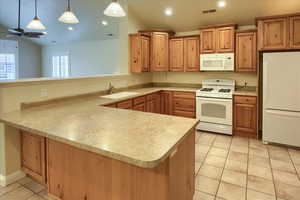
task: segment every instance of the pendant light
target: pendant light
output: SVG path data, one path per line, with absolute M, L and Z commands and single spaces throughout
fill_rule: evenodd
M 71 10 L 70 5 L 70 0 L 67 0 L 67 8 L 66 10 L 61 16 L 58 20 L 61 22 L 70 24 L 74 24 L 79 23 L 79 21 L 75 15 Z
M 104 15 L 112 17 L 122 17 L 126 16 L 126 14 L 122 7 L 121 6 L 117 1 L 118 0 L 112 0 L 112 1 L 104 11 Z
M 39 30 L 43 30 L 47 29 L 45 27 L 40 20 L 37 15 L 37 0 L 35 0 L 35 16 L 27 26 L 28 29 Z

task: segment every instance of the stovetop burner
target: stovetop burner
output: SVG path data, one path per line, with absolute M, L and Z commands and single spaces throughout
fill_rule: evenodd
M 211 88 L 204 88 L 199 91 L 210 92 L 214 90 L 215 89 Z
M 230 93 L 231 91 L 231 89 L 220 89 L 219 92 L 226 93 Z

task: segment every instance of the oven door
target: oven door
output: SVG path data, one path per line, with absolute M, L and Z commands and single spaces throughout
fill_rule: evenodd
M 232 125 L 232 99 L 221 99 L 213 98 L 197 97 L 196 100 L 196 115 L 198 119 L 202 122 L 213 123 L 217 124 Z

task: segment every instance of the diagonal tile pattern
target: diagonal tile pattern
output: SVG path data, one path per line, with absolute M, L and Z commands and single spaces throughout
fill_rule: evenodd
M 300 150 L 278 146 L 268 145 L 264 145 L 261 141 L 253 139 L 238 137 L 234 137 L 217 134 L 196 132 L 195 177 L 196 175 L 194 200 L 299 200 L 300 188 Z M 0 187 L 0 200 L 52 200 L 47 194 L 46 188 L 27 177 L 6 187 Z

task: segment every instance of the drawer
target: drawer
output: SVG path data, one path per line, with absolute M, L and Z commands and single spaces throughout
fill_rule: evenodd
M 109 107 L 116 108 L 117 106 L 117 104 L 107 104 L 109 105 L 105 105 L 105 107 Z
M 257 101 L 256 97 L 248 96 L 234 96 L 234 103 L 247 104 L 256 104 L 257 102 Z
M 191 118 L 195 118 L 195 112 L 187 111 L 178 110 L 174 110 L 173 113 L 173 115 L 183 117 Z
M 153 93 L 151 94 L 150 94 L 146 96 L 146 100 L 149 101 L 153 100 L 155 98 L 155 94 Z
M 173 100 L 173 104 L 174 110 L 179 110 L 195 112 L 195 106 L 196 108 L 195 103 L 196 105 L 195 99 L 182 99 L 174 98 Z
M 173 97 L 176 98 L 182 98 L 195 99 L 196 97 L 196 93 L 194 92 L 180 92 L 177 91 L 173 92 Z
M 137 105 L 141 104 L 146 102 L 146 96 L 142 96 L 140 97 L 134 98 L 133 100 L 133 104 L 134 106 Z
M 132 100 L 130 99 L 131 100 L 127 100 L 117 103 L 117 108 L 126 109 L 132 109 L 133 104 L 132 106 Z
M 135 105 L 133 108 L 133 110 L 139 111 L 146 112 L 146 103 L 140 103 L 142 104 Z

